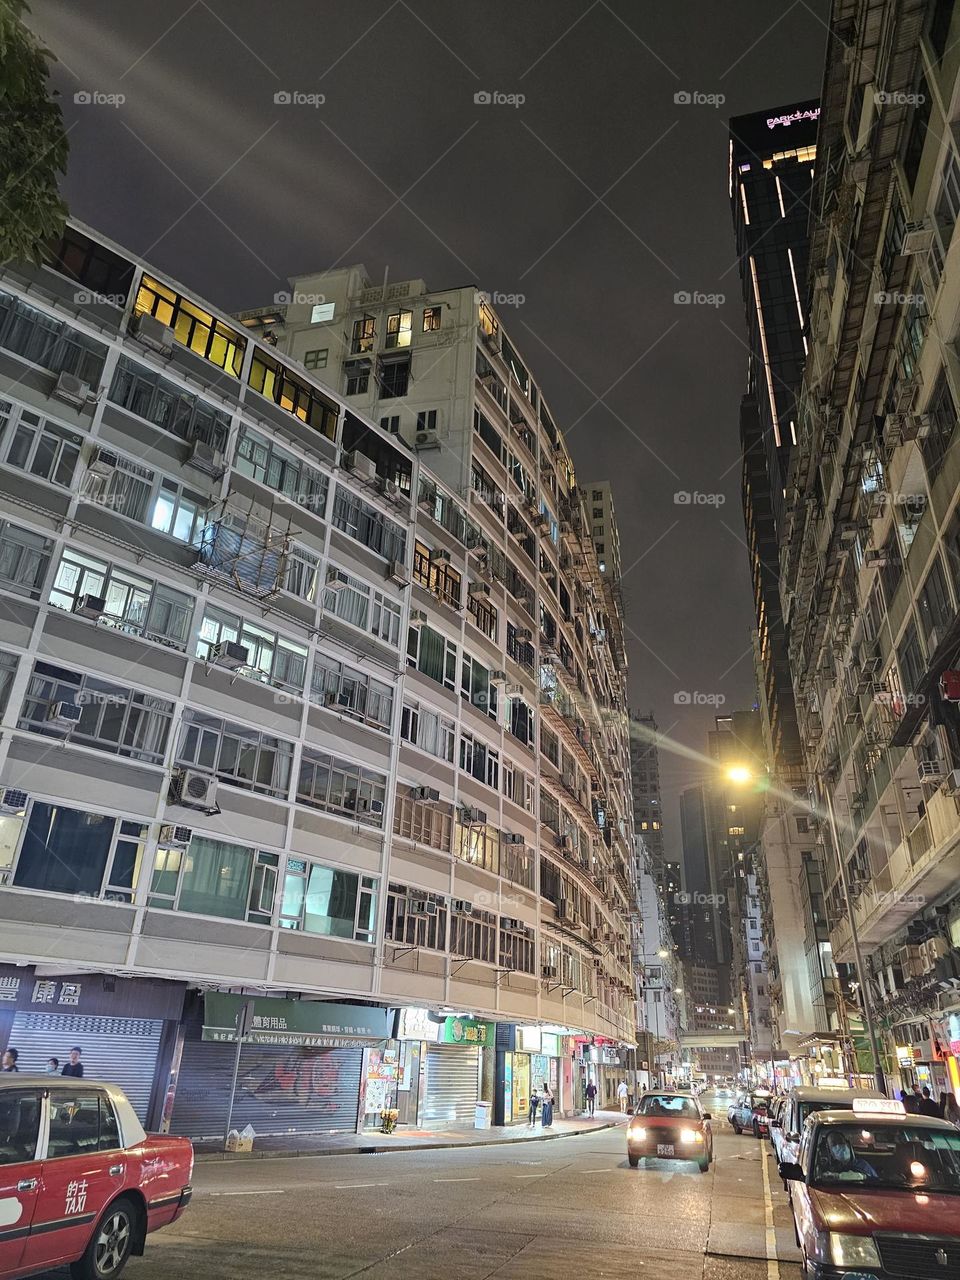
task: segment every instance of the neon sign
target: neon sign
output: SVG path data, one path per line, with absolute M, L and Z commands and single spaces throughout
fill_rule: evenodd
M 778 125 L 787 125 L 804 120 L 819 120 L 820 106 L 774 117 L 769 117 L 766 122 L 769 129 L 773 129 Z

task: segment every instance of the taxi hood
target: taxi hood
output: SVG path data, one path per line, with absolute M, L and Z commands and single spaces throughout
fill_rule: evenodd
M 863 1235 L 876 1232 L 917 1233 L 960 1238 L 960 1195 L 931 1192 L 867 1190 L 859 1186 L 842 1189 L 808 1189 L 817 1230 Z

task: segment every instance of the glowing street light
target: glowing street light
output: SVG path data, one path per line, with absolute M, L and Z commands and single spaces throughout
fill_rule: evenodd
M 662 948 L 657 952 L 658 958 L 667 958 L 669 954 L 668 950 Z
M 745 785 L 750 783 L 754 778 L 754 774 L 751 768 L 746 765 L 731 765 L 726 770 L 726 776 L 729 781 L 738 785 Z

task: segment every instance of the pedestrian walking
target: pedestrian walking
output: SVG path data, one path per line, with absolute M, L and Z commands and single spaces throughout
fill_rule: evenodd
M 905 1111 L 909 1114 L 919 1114 L 919 1107 L 922 1097 L 919 1086 L 915 1083 L 910 1090 L 903 1091 L 902 1095 L 902 1099 Z
M 628 1099 L 628 1088 L 625 1081 L 621 1081 L 618 1086 L 617 1091 L 617 1095 L 621 1114 L 626 1114 Z
M 529 1123 L 531 1127 L 535 1126 L 540 1100 L 536 1087 L 534 1086 L 531 1091 L 529 1102 Z
M 82 1078 L 84 1073 L 83 1064 L 81 1060 L 82 1048 L 75 1046 L 70 1050 L 69 1060 L 63 1067 L 61 1071 L 61 1076 Z
M 59 1059 L 55 1057 L 48 1058 L 46 1069 L 46 1074 L 53 1075 L 60 1075 L 60 1068 Z
M 930 1088 L 925 1086 L 922 1091 L 916 1114 L 937 1118 L 941 1118 L 940 1109 L 936 1101 L 932 1098 Z
M 4 1072 L 18 1072 L 19 1068 L 17 1064 L 18 1058 L 18 1050 L 15 1048 L 9 1048 L 3 1053 L 2 1066 L 0 1069 Z
M 943 1098 L 943 1118 L 960 1130 L 960 1104 L 953 1092 L 947 1092 Z
M 591 1079 L 586 1086 L 585 1094 L 587 1103 L 587 1112 L 589 1116 L 593 1117 L 595 1113 L 595 1108 L 597 1093 L 597 1086 Z
M 541 1122 L 542 1128 L 552 1127 L 553 1119 L 553 1111 L 554 1101 L 552 1091 L 548 1083 L 544 1081 L 541 1092 Z

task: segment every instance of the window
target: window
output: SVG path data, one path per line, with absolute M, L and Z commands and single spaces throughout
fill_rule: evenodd
M 173 329 L 177 341 L 206 360 L 234 376 L 239 376 L 247 341 L 237 332 L 167 286 L 144 274 L 141 282 L 134 308 L 136 314 L 146 313 L 154 316 L 163 324 Z
M 322 518 L 325 512 L 329 481 L 327 476 L 278 444 L 275 440 L 259 434 L 244 424 L 238 440 L 234 464 L 237 470 L 312 512 Z
M 535 653 L 533 646 L 530 642 L 530 633 L 528 629 L 520 629 L 508 621 L 506 649 L 507 655 L 520 665 L 532 672 Z
M 533 812 L 534 804 L 534 785 L 531 778 L 506 758 L 503 763 L 502 776 L 502 786 L 503 794 L 511 801 L 529 812 Z
M 222 643 L 237 642 L 247 650 L 247 661 L 242 670 L 244 674 L 274 686 L 302 693 L 304 688 L 308 649 L 304 646 L 285 640 L 274 632 L 254 624 L 239 616 L 208 606 L 201 621 L 195 655 L 205 662 L 209 661 L 214 647 Z
M 206 837 L 194 836 L 186 850 L 161 845 L 157 848 L 149 905 L 189 913 L 270 925 L 277 892 L 279 855 Z
M 278 924 L 283 928 L 365 942 L 374 941 L 376 910 L 377 881 L 374 877 L 328 867 L 296 857 L 288 857 L 283 879 L 283 890 Z
M 152 528 L 186 543 L 195 544 L 204 526 L 207 506 L 203 500 L 193 496 L 177 481 L 163 478 L 154 502 L 150 522 Z
M 352 333 L 351 354 L 365 354 L 373 351 L 375 336 L 375 318 L 370 315 L 354 321 Z
M 37 662 L 29 681 L 18 725 L 22 729 L 56 738 L 68 738 L 72 743 L 91 747 L 124 757 L 156 763 L 163 761 L 173 713 L 173 703 L 128 687 L 117 685 L 88 674 L 80 674 L 43 662 Z M 81 707 L 79 721 L 52 720 L 51 714 L 58 703 Z
M 475 461 L 472 465 L 471 479 L 473 491 L 480 495 L 481 500 L 497 514 L 502 517 L 504 512 L 505 498 L 503 491 L 496 485 L 486 471 Z
M 310 807 L 351 817 L 365 825 L 382 828 L 386 790 L 386 780 L 384 775 L 323 752 L 305 747 L 302 752 L 296 797 L 297 801 Z
M 410 357 L 403 359 L 379 360 L 377 379 L 380 399 L 401 397 L 407 395 L 410 371 Z
M 413 313 L 409 310 L 401 310 L 388 315 L 386 327 L 385 349 L 401 348 L 410 346 L 412 334 L 412 323 Z
M 942 257 L 946 257 L 960 211 L 960 165 L 952 146 L 948 146 L 944 159 L 941 176 L 941 190 L 935 207 L 934 220 L 939 237 Z
M 176 758 L 177 764 L 212 771 L 225 783 L 245 789 L 286 799 L 289 794 L 293 749 L 292 743 L 248 727 L 226 721 L 199 711 L 187 709 L 184 714 Z
M 16 654 L 0 651 L 0 717 L 5 712 L 19 661 Z
M 282 590 L 308 603 L 317 604 L 320 594 L 320 556 L 299 545 L 295 545 L 288 550 L 284 565 Z
M 498 688 L 491 680 L 491 673 L 489 669 L 468 654 L 464 653 L 461 668 L 461 696 L 469 700 L 473 706 L 495 719 L 497 718 L 498 704 Z
M 455 956 L 473 959 L 488 963 L 497 963 L 497 930 L 496 917 L 485 911 L 474 911 L 470 916 L 455 914 L 451 916 L 450 939 L 450 953 Z
M 932 429 L 921 445 L 931 481 L 939 472 L 953 436 L 957 423 L 957 408 L 947 378 L 945 370 L 941 369 L 937 378 L 928 408 Z
M 334 504 L 333 523 L 335 527 L 387 560 L 406 561 L 406 534 L 402 527 L 391 520 L 342 485 L 338 485 Z
M 501 839 L 499 831 L 490 826 L 473 824 L 467 825 L 458 823 L 456 827 L 453 854 L 465 862 L 496 874 L 500 873 L 500 857 Z
M 395 943 L 432 950 L 446 951 L 447 920 L 448 914 L 446 900 L 438 896 L 392 883 L 389 887 L 386 913 L 385 938 Z
M 226 449 L 230 426 L 230 414 L 209 404 L 198 396 L 167 380 L 154 371 L 138 364 L 126 356 L 120 356 L 108 396 L 109 400 L 161 428 L 187 441 L 201 441 L 222 452 Z
M 392 723 L 393 690 L 390 686 L 375 680 L 366 674 L 318 651 L 315 657 L 310 694 L 311 700 L 321 705 L 330 706 L 342 713 L 353 715 L 379 728 L 389 731 Z
M 405 702 L 402 708 L 400 733 L 403 740 L 442 760 L 452 763 L 454 759 L 456 735 L 456 727 L 452 720 L 417 703 Z
M 333 440 L 336 435 L 337 411 L 334 405 L 320 392 L 298 377 L 281 363 L 257 350 L 252 358 L 248 384 L 256 391 L 319 432 L 326 438 Z
M 49 599 L 51 605 L 72 613 L 85 595 L 103 599 L 105 608 L 101 620 L 105 625 L 180 649 L 185 649 L 193 613 L 193 597 L 128 571 L 123 567 L 68 549 L 64 554 L 58 567 Z
M 332 320 L 335 314 L 335 303 L 331 302 L 322 302 L 312 306 L 311 311 L 310 324 L 326 323 Z
M 454 609 L 460 609 L 461 599 L 462 575 L 450 565 L 448 560 L 441 559 L 423 543 L 417 540 L 414 549 L 413 576 L 414 580 L 432 592 L 443 603 Z
M 34 800 L 30 807 L 13 881 L 16 886 L 43 891 L 131 902 L 141 867 L 147 832 L 146 825 Z
M 53 545 L 50 539 L 21 528 L 7 521 L 0 520 L 0 584 L 32 599 L 39 597 L 50 559 Z
M 40 1095 L 37 1089 L 6 1088 L 0 1094 L 0 1132 L 3 1136 L 0 1146 L 0 1166 L 29 1162 L 35 1160 L 39 1135 L 40 1113 Z
M 474 417 L 474 430 L 502 464 L 506 466 L 507 450 L 500 434 L 488 419 L 479 410 L 475 410 Z
M 439 331 L 441 327 L 442 309 L 439 305 L 434 307 L 425 308 L 423 314 L 423 332 L 432 332 Z
M 319 370 L 327 368 L 328 360 L 329 348 L 311 350 L 304 353 L 303 362 L 306 369 L 311 370 Z
M 535 937 L 532 930 L 514 922 L 508 924 L 505 918 L 500 921 L 499 942 L 499 965 L 504 969 L 528 973 L 534 973 L 535 957 Z
M 370 366 L 368 361 L 355 361 L 346 363 L 346 375 L 345 396 L 350 396 L 366 394 L 369 389 Z
M 418 800 L 412 795 L 398 795 L 395 802 L 394 815 L 394 834 L 447 853 L 451 852 L 452 828 L 452 818 L 448 809 Z
M 532 851 L 527 847 L 513 843 L 502 843 L 501 848 L 501 860 L 500 873 L 503 877 L 529 889 L 535 889 L 535 866 Z
M 509 706 L 508 727 L 511 734 L 526 746 L 532 746 L 534 741 L 534 715 L 533 710 L 522 697 L 513 696 L 509 700 Z
M 408 633 L 407 660 L 409 665 L 417 669 L 421 674 L 453 691 L 456 686 L 456 671 L 457 647 L 455 643 L 427 626 L 410 627 Z
M 49 1103 L 49 1134 L 47 1150 L 48 1158 L 88 1155 L 93 1152 L 115 1150 L 120 1148 L 119 1131 L 111 1103 L 106 1095 L 90 1090 L 72 1090 L 67 1087 L 55 1087 L 50 1090 Z
M 379 424 L 382 430 L 392 434 L 399 434 L 400 428 L 400 415 L 392 415 L 390 416 L 381 417 Z
M 149 468 L 123 457 L 117 457 L 116 464 L 104 475 L 87 472 L 84 499 L 144 525 L 149 522 L 156 482 L 156 474 Z
M 49 252 L 45 257 L 45 264 L 77 283 L 82 284 L 102 298 L 122 307 L 128 296 L 134 273 L 134 264 L 72 227 L 66 226 L 58 244 L 47 246 Z
M 419 411 L 417 417 L 417 432 L 432 431 L 436 431 L 439 412 L 435 409 Z
M 324 611 L 372 635 L 394 648 L 399 645 L 401 608 L 398 604 L 364 582 L 334 567 L 329 567 L 326 588 L 324 595 Z
M 72 483 L 82 444 L 82 437 L 11 401 L 0 399 L 0 455 L 7 465 L 62 487 L 69 487 Z
M 0 292 L 0 347 L 53 373 L 68 372 L 95 388 L 99 385 L 107 352 L 106 346 L 87 337 L 58 320 L 4 292 Z
M 927 645 L 928 655 L 932 656 L 934 649 L 945 634 L 946 627 L 952 621 L 955 612 L 951 604 L 946 579 L 941 560 L 937 555 L 931 567 L 918 598 L 918 612 L 921 630 Z
M 497 634 L 497 611 L 485 596 L 468 592 L 467 604 L 469 617 L 482 633 L 496 642 Z
M 499 779 L 500 757 L 499 752 L 466 733 L 462 733 L 460 738 L 459 769 L 482 783 L 499 791 Z

